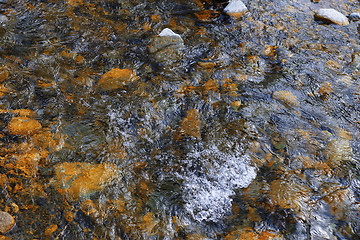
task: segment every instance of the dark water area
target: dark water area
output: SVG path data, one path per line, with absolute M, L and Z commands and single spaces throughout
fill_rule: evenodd
M 0 211 L 9 213 L 15 219 L 15 226 L 9 231 L 2 231 L 5 220 L 0 218 L 0 239 L 235 239 L 307 239 L 311 240 L 336 239 L 360 239 L 360 164 L 360 47 L 358 18 L 352 14 L 348 25 L 342 26 L 314 18 L 314 12 L 321 8 L 333 8 L 347 16 L 360 10 L 359 1 L 313 1 L 307 0 L 243 1 L 248 10 L 239 17 L 230 16 L 226 11 L 229 1 L 194 0 L 184 1 L 104 0 L 30 1 L 0 0 Z

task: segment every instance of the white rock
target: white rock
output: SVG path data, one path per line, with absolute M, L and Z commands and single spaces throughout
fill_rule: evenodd
M 165 28 L 165 30 L 164 28 L 158 36 L 162 37 L 165 36 L 170 36 L 182 38 L 181 37 L 179 34 L 177 34 L 170 29 L 169 28 Z
M 324 19 L 332 22 L 341 26 L 344 26 L 349 24 L 349 21 L 347 17 L 343 14 L 333 9 L 320 9 L 316 11 L 315 12 L 315 18 L 322 19 Z
M 14 219 L 10 214 L 6 212 L 0 211 L 0 233 L 3 234 L 4 234 L 12 229 L 15 224 L 15 220 Z
M 237 18 L 240 17 L 248 10 L 244 3 L 240 0 L 231 0 L 227 6 L 225 7 L 224 11 L 229 15 Z
M 0 14 L 0 23 L 4 23 L 8 21 L 8 18 L 4 15 Z

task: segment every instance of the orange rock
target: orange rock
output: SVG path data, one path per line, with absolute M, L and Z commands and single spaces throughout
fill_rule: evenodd
M 280 180 L 275 180 L 271 182 L 269 196 L 274 205 L 278 205 L 282 208 L 287 209 L 291 209 L 296 211 L 300 211 L 304 202 L 309 199 L 309 194 L 310 190 L 306 187 L 299 184 L 294 181 L 286 180 L 282 180 L 278 179 Z
M 35 115 L 37 114 L 33 111 L 29 109 L 16 109 L 18 110 L 14 110 L 11 112 L 18 116 L 25 117 L 29 117 L 29 118 L 37 116 Z
M 51 237 L 53 234 L 58 228 L 58 226 L 54 224 L 52 225 L 51 225 L 48 227 L 46 229 L 44 233 L 45 237 L 47 238 L 51 238 Z
M 231 107 L 236 111 L 238 111 L 242 103 L 240 102 L 242 101 L 237 100 L 239 101 L 234 101 L 231 103 Z
M 320 90 L 319 88 L 319 93 L 320 95 L 325 97 L 332 93 L 333 91 L 333 87 L 332 89 L 331 83 L 330 83 L 326 81 L 324 81 L 321 85 Z
M 0 174 L 0 188 L 5 189 L 5 185 L 8 181 L 8 179 L 6 175 L 4 174 Z
M 111 183 L 118 178 L 119 174 L 119 170 L 115 165 L 107 164 L 95 164 L 75 162 L 71 163 L 66 162 L 55 165 L 55 176 L 52 181 L 53 185 L 58 188 L 59 191 L 68 194 L 73 198 L 85 197 L 98 191 L 99 191 Z M 62 188 L 65 191 L 61 191 Z
M 158 23 L 161 19 L 162 18 L 158 15 L 152 15 L 151 18 L 152 21 L 156 23 Z
M 31 119 L 27 117 L 13 117 L 7 127 L 9 131 L 9 133 L 13 135 L 17 135 L 26 136 L 34 134 L 42 128 L 41 124 L 37 120 Z
M 300 104 L 296 97 L 292 92 L 288 91 L 278 91 L 273 93 L 273 98 L 281 101 L 291 106 L 299 106 Z
M 64 217 L 65 215 L 65 220 L 69 222 L 72 222 L 73 221 L 75 217 L 75 213 L 71 211 L 66 211 Z
M 34 151 L 35 152 L 31 152 L 23 154 L 22 154 L 15 156 L 16 162 L 15 166 L 16 170 L 21 172 L 21 175 L 23 175 L 27 177 L 35 177 L 37 173 L 38 167 L 38 163 L 41 157 L 39 153 Z
M 67 1 L 70 6 L 75 7 L 79 5 L 82 5 L 83 4 L 83 0 L 69 0 Z
M 0 86 L 0 97 L 2 97 L 6 95 L 10 90 L 9 88 L 5 87 L 4 83 L 3 85 L 2 83 Z
M 219 16 L 219 12 L 218 11 L 210 10 L 202 10 L 196 13 L 195 14 L 196 18 L 201 21 L 205 22 L 209 22 L 214 20 L 215 18 Z
M 102 75 L 102 76 L 98 83 L 98 87 L 103 91 L 113 90 L 118 89 L 133 81 L 137 79 L 135 72 L 129 69 L 123 69 L 115 68 L 111 70 Z
M 0 84 L 2 82 L 9 77 L 9 73 L 6 69 L 2 70 L 4 69 L 0 69 Z
M 139 227 L 150 235 L 154 235 L 157 233 L 156 226 L 159 222 L 160 221 L 156 219 L 154 214 L 152 212 L 149 212 L 142 218 L 142 222 Z
M 181 121 L 180 126 L 181 130 L 183 130 L 185 134 L 196 138 L 201 139 L 200 126 L 201 122 L 200 121 L 200 115 L 197 109 L 190 109 L 189 111 L 188 109 L 187 116 Z

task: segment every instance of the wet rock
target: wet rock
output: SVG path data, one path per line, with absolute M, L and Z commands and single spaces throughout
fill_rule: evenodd
M 351 57 L 352 57 L 351 66 L 355 68 L 359 68 L 360 66 L 360 52 L 354 52 Z
M 288 180 L 274 180 L 270 185 L 269 197 L 274 205 L 277 205 L 285 209 L 292 209 L 298 212 L 302 211 L 304 207 L 304 202 L 310 199 L 310 190 L 305 186 L 301 185 L 294 181 Z
M 292 92 L 288 91 L 277 91 L 273 93 L 273 98 L 283 102 L 291 106 L 299 106 L 300 104 L 296 97 Z
M 70 6 L 75 7 L 76 7 L 83 4 L 83 0 L 69 0 L 67 1 Z
M 26 117 L 33 118 L 31 117 L 36 117 L 36 113 L 33 111 L 29 109 L 17 109 L 15 110 L 14 110 L 11 112 L 17 116 Z
M 348 17 L 350 20 L 355 21 L 359 21 L 360 19 L 360 13 L 358 12 L 353 12 L 355 13 L 351 13 Z
M 9 131 L 9 133 L 13 135 L 17 135 L 26 136 L 31 135 L 39 131 L 42 127 L 39 121 L 25 117 L 13 117 L 7 127 Z
M 75 199 L 78 198 L 85 197 L 102 190 L 102 189 L 111 184 L 119 177 L 119 169 L 115 165 L 107 164 L 95 164 L 74 162 L 72 163 L 66 162 L 55 165 L 55 175 L 51 183 L 56 187 L 57 187 L 59 192 L 66 194 Z
M 111 70 L 102 75 L 102 76 L 97 85 L 98 89 L 101 91 L 109 91 L 118 89 L 123 87 L 133 81 L 137 79 L 136 73 L 133 71 L 129 69 L 123 69 L 115 68 Z
M 231 107 L 236 111 L 238 111 L 241 106 L 241 104 L 242 104 L 240 100 L 236 101 L 234 101 L 231 103 Z
M 44 233 L 44 235 L 47 239 L 51 239 L 51 238 L 53 234 L 58 228 L 58 226 L 54 224 L 52 225 L 51 225 L 48 227 L 46 229 Z
M 165 28 L 160 34 L 153 39 L 149 47 L 149 52 L 154 55 L 156 61 L 166 63 L 171 63 L 176 61 L 180 59 L 182 55 L 182 51 L 184 48 L 184 42 L 180 35 L 175 33 L 170 29 L 169 28 Z
M 5 15 L 1 14 L 0 15 L 0 23 L 5 23 L 9 20 L 8 19 Z
M 235 18 L 239 18 L 244 15 L 247 11 L 248 10 L 244 3 L 240 0 L 231 0 L 228 5 L 225 7 L 224 11 L 229 15 Z
M 1 83 L 9 77 L 9 71 L 5 68 L 0 68 L 0 83 Z
M 321 85 L 320 90 L 319 88 L 319 92 L 320 96 L 325 97 L 326 97 L 332 93 L 333 91 L 333 90 L 332 86 L 330 82 L 324 81 Z
M 4 234 L 5 233 L 11 230 L 14 225 L 15 225 L 15 220 L 10 214 L 6 212 L 0 211 L 0 233 Z
M 334 169 L 341 168 L 342 165 L 346 162 L 353 161 L 352 153 L 352 149 L 350 145 L 350 141 L 347 139 L 343 139 L 339 138 L 341 139 L 336 139 L 329 142 L 325 151 L 325 155 L 327 160 L 327 164 L 332 168 Z
M 315 19 L 329 21 L 338 25 L 343 26 L 350 24 L 346 16 L 343 14 L 333 9 L 320 9 L 315 11 Z
M 185 134 L 196 138 L 201 139 L 200 126 L 200 115 L 197 109 L 191 109 L 187 112 L 187 116 L 181 121 L 180 125 L 181 129 Z
M 259 230 L 250 228 L 239 228 L 239 229 L 232 231 L 225 237 L 225 240 L 247 239 L 258 240 L 262 240 L 260 239 L 267 240 L 281 240 L 285 239 L 284 237 L 272 231 L 262 231 L 260 232 Z

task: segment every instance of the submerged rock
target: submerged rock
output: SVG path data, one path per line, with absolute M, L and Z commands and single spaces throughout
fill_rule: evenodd
M 42 127 L 38 120 L 31 119 L 27 117 L 13 117 L 7 127 L 8 129 L 10 134 L 14 135 L 18 135 L 25 136 L 31 135 L 35 133 L 41 129 Z
M 184 48 L 184 42 L 180 35 L 175 33 L 170 29 L 169 28 L 165 28 L 160 34 L 153 39 L 149 47 L 149 52 L 154 55 L 155 58 L 157 62 L 171 63 L 175 61 L 180 59 L 182 55 L 182 51 Z
M 316 11 L 315 12 L 315 19 L 323 20 L 332 22 L 338 25 L 343 26 L 350 24 L 346 16 L 343 14 L 333 9 L 320 9 Z
M 239 18 L 245 14 L 248 10 L 244 3 L 240 0 L 231 0 L 228 5 L 225 7 L 224 11 L 229 15 L 235 18 Z
M 300 104 L 296 97 L 292 92 L 288 91 L 277 91 L 273 93 L 273 98 L 281 101 L 291 106 L 299 106 Z
M 4 234 L 12 229 L 15 224 L 15 220 L 14 219 L 10 214 L 6 212 L 0 211 L 0 233 Z
M 104 91 L 115 90 L 123 87 L 129 83 L 137 79 L 136 73 L 133 71 L 129 69 L 124 69 L 114 68 L 102 75 L 102 76 L 97 85 L 99 90 Z
M 52 181 L 53 185 L 58 188 L 59 192 L 67 194 L 74 199 L 88 196 L 103 189 L 105 187 L 113 183 L 119 176 L 119 169 L 115 165 L 109 164 L 96 164 L 73 162 L 74 163 L 65 162 L 55 165 L 55 175 Z
M 198 110 L 194 109 L 190 109 L 187 113 L 187 115 L 181 122 L 180 124 L 181 130 L 179 130 L 184 132 L 184 134 L 194 137 L 198 139 L 201 139 L 200 125 L 201 125 L 200 116 L 200 114 Z

